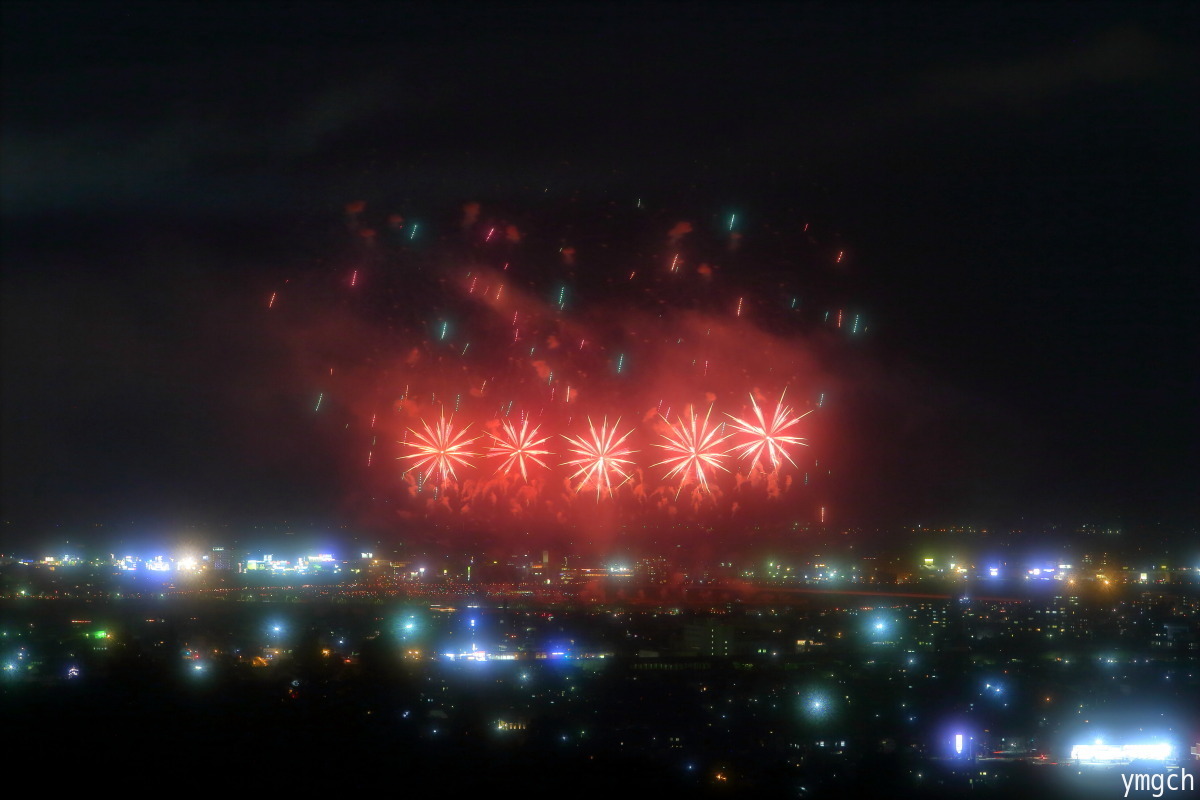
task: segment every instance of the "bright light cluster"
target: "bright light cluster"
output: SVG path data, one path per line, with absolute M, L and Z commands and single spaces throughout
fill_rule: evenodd
M 1071 759 L 1083 762 L 1099 762 L 1103 763 L 1126 762 L 1137 760 L 1152 761 L 1165 761 L 1171 757 L 1172 748 L 1169 743 L 1129 744 L 1118 746 L 1098 742 L 1093 744 L 1077 744 L 1071 748 Z

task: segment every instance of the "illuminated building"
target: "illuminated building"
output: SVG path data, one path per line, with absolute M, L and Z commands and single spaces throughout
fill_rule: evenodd
M 732 651 L 734 635 L 732 626 L 713 619 L 706 619 L 699 621 L 685 624 L 683 634 L 683 652 L 690 654 L 713 657 L 729 657 Z
M 234 569 L 235 563 L 234 554 L 228 549 L 222 546 L 216 546 L 212 548 L 211 561 L 213 569 L 223 571 Z

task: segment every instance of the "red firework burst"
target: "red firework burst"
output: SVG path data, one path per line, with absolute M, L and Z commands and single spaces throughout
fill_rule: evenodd
M 489 455 L 507 457 L 497 471 L 510 471 L 514 466 L 519 469 L 523 479 L 528 482 L 527 469 L 527 461 L 531 461 L 545 468 L 549 466 L 536 456 L 552 454 L 546 449 L 535 449 L 548 440 L 549 436 L 538 439 L 539 426 L 534 426 L 532 430 L 528 430 L 528 420 L 522 422 L 519 430 L 509 421 L 502 422 L 502 435 L 489 434 L 495 442 Z
M 807 446 L 807 440 L 786 432 L 798 424 L 800 420 L 812 410 L 796 416 L 790 407 L 783 405 L 783 394 L 770 416 L 765 415 L 751 395 L 754 418 L 740 419 L 727 414 L 736 429 L 753 437 L 750 441 L 734 447 L 731 451 L 751 461 L 751 472 L 757 467 L 766 471 L 761 465 L 762 460 L 770 461 L 771 470 L 777 470 L 782 457 L 795 466 L 784 445 L 796 445 Z
M 589 418 L 589 436 L 576 438 L 564 436 L 570 444 L 575 445 L 570 451 L 579 455 L 578 459 L 564 462 L 564 466 L 577 466 L 578 470 L 571 476 L 571 480 L 583 477 L 575 487 L 577 492 L 588 485 L 595 485 L 598 500 L 603 491 L 611 492 L 631 477 L 625 469 L 634 462 L 628 457 L 633 451 L 623 446 L 624 441 L 633 433 L 632 429 L 623 436 L 617 437 L 617 427 L 619 419 L 609 428 L 606 417 L 598 431 Z M 612 482 L 613 474 L 622 479 L 614 486 Z
M 417 441 L 406 443 L 417 452 L 401 457 L 414 460 L 414 467 L 421 470 L 426 481 L 433 475 L 438 475 L 438 485 L 443 485 L 457 478 L 454 470 L 455 466 L 470 466 L 468 460 L 480 454 L 464 449 L 478 438 L 463 439 L 466 435 L 466 427 L 456 433 L 451 419 L 447 420 L 443 414 L 432 429 L 423 419 L 424 434 L 413 429 L 409 429 Z
M 681 479 L 676 498 L 688 483 L 695 482 L 705 491 L 709 491 L 707 471 L 718 469 L 729 472 L 720 461 L 728 456 L 728 450 L 720 446 L 730 435 L 720 435 L 720 429 L 716 427 L 710 428 L 708 423 L 712 406 L 701 421 L 692 409 L 689 423 L 678 417 L 677 424 L 673 425 L 663 417 L 671 432 L 662 436 L 668 443 L 654 445 L 667 450 L 670 454 L 667 458 L 652 466 L 673 465 L 665 477 L 670 478 L 678 475 Z

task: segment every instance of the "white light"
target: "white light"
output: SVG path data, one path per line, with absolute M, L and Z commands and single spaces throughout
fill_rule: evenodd
M 1122 749 L 1126 756 L 1132 759 L 1161 761 L 1165 761 L 1170 757 L 1172 749 L 1170 744 L 1164 743 L 1158 743 L 1154 744 L 1142 744 L 1124 745 Z
M 1098 738 L 1093 745 L 1082 744 L 1073 746 L 1071 750 L 1071 759 L 1085 762 L 1109 762 L 1138 760 L 1165 761 L 1171 757 L 1172 749 L 1170 743 L 1136 744 L 1128 744 L 1121 746 L 1105 745 Z
M 963 736 L 961 733 L 955 735 L 955 753 L 961 754 L 963 750 Z
M 1071 750 L 1071 759 L 1086 762 L 1109 761 L 1121 760 L 1122 754 L 1121 749 L 1118 747 L 1097 744 L 1093 745 L 1074 745 Z

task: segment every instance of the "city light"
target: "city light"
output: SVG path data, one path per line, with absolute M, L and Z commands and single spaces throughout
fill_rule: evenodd
M 1148 743 L 1117 745 L 1104 744 L 1100 738 L 1092 744 L 1077 744 L 1071 747 L 1071 759 L 1083 763 L 1097 763 L 1101 764 L 1124 763 L 1135 761 L 1167 761 L 1171 756 L 1173 749 L 1169 743 Z
M 833 713 L 833 705 L 831 697 L 823 690 L 815 689 L 806 693 L 803 699 L 802 708 L 806 717 L 813 722 L 826 719 Z
M 890 642 L 893 641 L 893 629 L 894 625 L 892 621 L 886 618 L 880 617 L 876 617 L 869 620 L 867 626 L 868 635 L 871 641 L 877 644 Z

